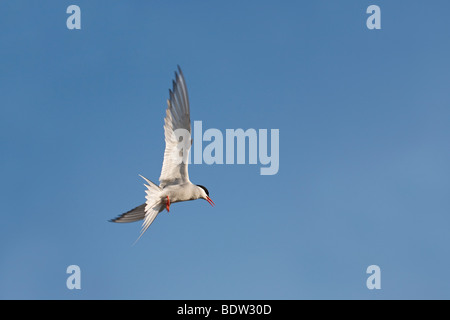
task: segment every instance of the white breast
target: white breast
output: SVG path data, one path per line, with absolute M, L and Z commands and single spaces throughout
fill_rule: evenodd
M 198 191 L 198 187 L 189 182 L 188 183 L 176 185 L 169 185 L 164 188 L 162 196 L 165 199 L 168 195 L 171 203 L 184 201 L 193 200 L 200 198 L 200 192 Z

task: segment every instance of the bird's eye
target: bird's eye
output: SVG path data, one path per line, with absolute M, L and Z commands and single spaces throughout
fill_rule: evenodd
M 201 185 L 196 185 L 199 187 L 203 189 L 207 195 L 208 196 L 209 196 L 209 192 L 208 192 L 207 188 Z

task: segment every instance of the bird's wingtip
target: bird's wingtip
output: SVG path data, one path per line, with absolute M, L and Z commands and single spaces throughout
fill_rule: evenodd
M 178 64 L 177 66 L 178 72 L 183 79 L 184 77 L 184 76 L 181 68 Z

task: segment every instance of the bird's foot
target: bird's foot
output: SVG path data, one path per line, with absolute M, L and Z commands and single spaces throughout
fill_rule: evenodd
M 167 197 L 166 208 L 168 212 L 170 212 L 169 207 L 170 209 L 170 200 L 168 195 Z

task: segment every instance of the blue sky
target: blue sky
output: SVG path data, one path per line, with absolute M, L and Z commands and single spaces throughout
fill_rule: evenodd
M 450 239 L 450 165 L 450 52 L 449 1 L 213 1 L 0 1 L 0 148 L 1 152 L 0 299 L 449 299 Z M 190 180 L 207 187 L 217 207 L 211 208 L 205 200 L 172 205 L 170 214 L 162 212 L 138 243 L 132 246 L 140 231 L 140 224 L 114 224 L 106 221 L 144 202 L 144 189 L 139 173 L 156 182 L 160 173 L 164 148 L 163 121 L 168 93 L 178 63 L 183 69 L 189 90 L 192 121 L 201 119 L 204 129 L 280 129 L 280 171 L 274 176 L 260 176 L 260 165 L 190 165 Z M 381 30 L 366 29 L 366 8 L 373 3 L 381 7 Z M 66 289 L 66 268 L 73 263 L 81 267 L 81 290 Z M 381 268 L 381 290 L 366 289 L 366 267 L 376 264 Z M 81 30 L 66 29 L 67 7 L 73 3 L 81 7 Z

